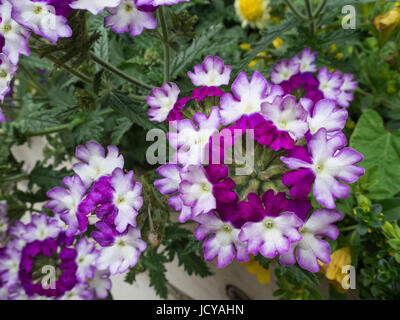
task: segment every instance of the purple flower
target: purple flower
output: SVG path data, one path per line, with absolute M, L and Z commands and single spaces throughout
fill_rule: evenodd
M 213 213 L 210 212 L 199 215 L 193 219 L 199 224 L 195 230 L 194 233 L 196 237 L 199 241 L 203 241 L 207 238 L 203 246 L 205 261 L 211 261 L 217 257 L 217 267 L 222 268 L 231 263 L 235 257 L 238 261 L 245 262 L 249 261 L 250 257 L 246 248 L 246 244 L 240 241 L 238 237 L 240 229 L 236 228 L 229 222 L 224 222 Z M 208 238 L 210 235 L 213 237 Z
M 66 232 L 68 236 L 74 235 L 79 232 L 78 207 L 81 202 L 86 194 L 86 188 L 79 176 L 76 175 L 72 177 L 65 177 L 62 182 L 62 183 L 67 189 L 60 187 L 56 187 L 47 192 L 47 196 L 52 200 L 46 203 L 46 207 L 50 209 L 55 213 L 58 214 L 68 227 Z
M 341 88 L 344 82 L 344 81 L 340 72 L 338 71 L 333 72 L 335 73 L 329 73 L 327 67 L 323 67 L 319 72 L 318 76 L 319 85 L 319 89 L 323 94 L 325 98 L 330 99 L 336 100 L 337 98 L 341 93 Z
M 230 74 L 233 69 L 229 66 L 225 66 L 222 60 L 217 56 L 207 56 L 201 65 L 196 65 L 194 68 L 194 72 L 189 71 L 188 75 L 192 82 L 195 86 L 208 87 L 218 87 L 222 85 L 229 85 Z
M 317 70 L 315 63 L 316 58 L 318 53 L 316 52 L 312 52 L 311 48 L 309 47 L 305 49 L 298 55 L 297 55 L 292 59 L 293 63 L 301 65 L 300 66 L 300 70 L 298 70 L 302 73 L 309 72 L 316 72 Z
M 94 296 L 100 299 L 106 299 L 112 286 L 112 283 L 110 279 L 110 272 L 106 270 L 102 271 L 96 270 L 94 274 L 93 278 L 87 279 L 88 283 L 89 281 L 90 290 L 92 290 Z
M 68 24 L 67 19 L 61 15 L 57 15 L 55 8 L 46 1 L 34 0 L 36 1 L 26 0 L 9 0 L 13 7 L 12 12 L 12 18 L 17 21 L 21 25 L 31 30 L 36 34 L 41 36 L 56 44 L 59 37 L 72 37 L 72 31 Z
M 165 83 L 159 88 L 155 88 L 151 90 L 151 95 L 146 97 L 150 108 L 148 113 L 152 121 L 162 122 L 166 120 L 169 114 L 174 107 L 178 100 L 180 90 L 176 84 L 171 82 L 172 83 Z
M 354 76 L 351 74 L 344 74 L 343 77 L 343 83 L 340 89 L 342 91 L 341 92 L 337 99 L 338 104 L 343 107 L 349 107 L 351 101 L 353 100 L 354 96 L 352 92 L 347 92 L 350 91 L 354 91 L 356 88 L 358 84 L 356 81 L 353 81 Z
M 288 61 L 283 59 L 277 64 L 274 67 L 270 74 L 272 82 L 275 84 L 280 84 L 285 81 L 289 80 L 292 76 L 298 74 L 300 71 L 300 62 L 298 62 L 294 59 Z
M 32 242 L 36 240 L 44 240 L 47 238 L 56 238 L 60 234 L 61 230 L 56 220 L 50 220 L 45 213 L 41 213 L 40 215 L 38 214 L 33 215 L 30 223 L 26 227 L 26 232 L 22 236 L 26 242 Z
M 297 171 L 288 173 L 283 176 L 282 181 L 285 185 L 290 185 L 294 186 L 290 192 L 290 196 L 305 196 L 310 191 L 312 183 L 314 183 L 313 192 L 316 200 L 327 208 L 331 209 L 335 208 L 335 203 L 334 198 L 345 199 L 349 194 L 349 186 L 341 184 L 337 179 L 347 183 L 353 183 L 366 171 L 361 167 L 353 165 L 363 160 L 363 155 L 350 148 L 343 148 L 347 143 L 345 136 L 341 132 L 328 140 L 326 129 L 321 128 L 317 133 L 313 135 L 308 143 L 309 154 L 303 147 L 296 148 L 288 157 L 281 157 L 281 159 L 289 168 Z
M 87 10 L 93 14 L 96 15 L 103 12 L 105 8 L 114 8 L 120 4 L 122 0 L 73 0 L 71 4 L 70 3 L 70 7 L 74 9 L 78 9 Z
M 4 53 L 0 53 L 0 101 L 3 102 L 5 97 L 10 91 L 10 83 L 17 70 L 17 66 L 14 65 Z
M 278 150 L 281 148 L 290 149 L 294 147 L 294 142 L 303 137 L 308 130 L 306 119 L 307 114 L 299 102 L 298 104 L 295 96 L 287 95 L 282 98 L 281 96 L 276 96 L 272 103 L 264 102 L 261 106 L 261 112 L 264 118 L 267 122 L 260 123 L 255 129 L 255 135 L 257 140 L 264 145 L 270 145 L 271 149 Z M 275 128 L 270 128 L 271 124 Z
M 111 27 L 111 30 L 117 33 L 129 32 L 131 36 L 136 36 L 141 34 L 144 29 L 155 29 L 157 25 L 157 21 L 154 17 L 152 13 L 144 11 L 137 7 L 135 0 L 121 0 L 121 3 L 117 7 L 113 8 L 108 8 L 110 15 L 105 18 L 105 27 Z
M 305 98 L 300 101 L 304 108 L 308 113 L 307 120 L 310 131 L 311 134 L 315 134 L 319 129 L 324 128 L 327 132 L 330 137 L 340 132 L 344 127 L 348 116 L 348 112 L 344 109 L 340 108 L 336 106 L 336 101 L 328 99 L 323 99 L 319 101 L 314 105 L 312 101 Z
M 178 4 L 176 3 L 191 1 L 189 0 L 137 0 L 137 5 L 142 6 L 143 6 L 147 5 L 156 7 L 159 6 L 163 5 L 167 5 Z
M 269 87 L 267 80 L 258 72 L 254 72 L 250 81 L 249 81 L 245 72 L 241 72 L 233 83 L 231 88 L 233 95 L 229 93 L 224 94 L 220 99 L 222 124 L 227 125 L 233 123 L 238 120 L 244 115 L 250 116 L 261 111 L 261 105 L 267 98 L 267 94 Z
M 96 262 L 99 270 L 109 270 L 112 276 L 113 275 L 126 272 L 129 268 L 134 266 L 138 261 L 140 253 L 144 251 L 146 247 L 146 243 L 141 238 L 140 230 L 132 227 L 128 227 L 127 231 L 123 234 L 116 236 L 111 244 L 101 249 L 101 253 Z M 111 229 L 104 228 L 103 231 L 109 234 L 113 232 Z
M 94 276 L 96 268 L 95 267 L 95 262 L 99 254 L 95 247 L 93 242 L 89 242 L 86 238 L 82 238 L 76 245 L 76 257 L 75 262 L 77 266 L 76 275 L 79 281 L 84 281 L 88 278 L 92 279 Z
M 176 162 L 182 164 L 186 168 L 190 165 L 200 165 L 205 159 L 206 152 L 212 135 L 218 132 L 221 120 L 220 112 L 218 107 L 213 107 L 208 117 L 202 113 L 196 113 L 193 117 L 193 121 L 188 119 L 180 120 L 171 123 L 172 127 L 176 128 L 178 132 L 168 132 L 168 139 L 172 147 L 177 150 L 174 156 Z
M 9 289 L 13 288 L 18 282 L 18 278 L 19 266 L 21 258 L 21 252 L 11 246 L 4 248 L 4 252 L 0 256 L 0 283 L 5 287 Z
M 342 214 L 335 210 L 322 209 L 315 211 L 305 223 L 300 228 L 300 232 L 303 238 L 298 242 L 292 243 L 289 251 L 279 257 L 280 263 L 285 266 L 292 265 L 297 261 L 300 266 L 301 267 L 311 272 L 319 272 L 319 267 L 318 260 L 326 264 L 330 263 L 330 248 L 329 243 L 321 239 L 319 236 L 323 236 L 335 241 L 339 233 L 337 227 L 332 224 L 342 219 Z
M 265 257 L 273 259 L 277 253 L 282 254 L 288 252 L 291 243 L 299 241 L 301 236 L 297 229 L 303 224 L 302 220 L 293 212 L 287 210 L 296 207 L 294 206 L 290 207 L 284 191 L 274 195 L 273 190 L 268 190 L 263 195 L 261 200 L 255 192 L 248 195 L 248 202 L 239 202 L 238 207 L 238 213 L 248 221 L 243 225 L 239 234 L 239 239 L 247 244 L 247 248 L 248 252 L 254 255 L 260 253 Z M 299 206 L 302 208 L 305 206 Z
M 111 175 L 115 168 L 123 168 L 124 164 L 124 160 L 122 155 L 119 155 L 119 151 L 117 147 L 113 146 L 107 146 L 108 153 L 105 157 L 105 150 L 101 145 L 90 140 L 85 146 L 78 146 L 76 149 L 76 156 L 81 162 L 74 164 L 73 169 L 76 174 L 79 175 L 86 187 L 88 187 L 95 181 L 102 176 L 107 176 Z
M 9 59 L 12 64 L 17 65 L 18 63 L 20 54 L 28 56 L 30 55 L 30 52 L 28 44 L 28 39 L 30 35 L 30 31 L 29 31 L 23 27 L 14 20 L 11 15 L 12 10 L 12 6 L 8 0 L 4 0 L 0 5 L 0 15 L 1 19 L 0 26 L 0 34 L 4 39 L 4 44 L 2 47 L 2 51 Z

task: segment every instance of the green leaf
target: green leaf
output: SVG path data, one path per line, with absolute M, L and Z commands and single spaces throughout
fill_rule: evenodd
M 116 126 L 112 133 L 111 137 L 112 141 L 111 139 L 113 145 L 118 145 L 126 132 L 129 131 L 133 124 L 131 120 L 127 118 L 121 118 L 116 120 Z
M 393 198 L 389 199 L 385 199 L 378 202 L 383 206 L 383 213 L 386 220 L 391 221 L 395 221 L 400 219 L 400 198 Z
M 196 58 L 201 56 L 204 52 L 208 50 L 213 38 L 217 33 L 221 31 L 223 25 L 215 25 L 217 26 L 212 26 L 202 32 L 198 38 L 194 39 L 190 46 L 186 49 L 179 52 L 173 60 L 171 66 L 172 74 L 172 78 L 176 78 L 181 71 Z
M 168 291 L 166 275 L 166 269 L 164 263 L 168 261 L 165 256 L 161 253 L 155 252 L 157 250 L 153 249 L 148 252 L 148 254 L 142 257 L 142 262 L 144 266 L 149 272 L 150 280 L 150 284 L 155 290 L 158 295 L 162 298 L 167 299 L 168 297 Z
M 367 110 L 360 118 L 350 140 L 351 147 L 363 154 L 364 158 L 360 165 L 367 169 L 375 167 L 378 172 L 378 176 L 379 182 L 371 188 L 369 197 L 375 200 L 390 198 L 400 191 L 400 131 L 390 132 L 385 129 L 383 121 L 380 115 L 375 110 Z

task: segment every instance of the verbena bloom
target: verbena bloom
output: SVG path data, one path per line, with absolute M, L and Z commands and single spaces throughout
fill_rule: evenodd
M 96 270 L 94 274 L 93 278 L 86 279 L 89 284 L 89 289 L 93 291 L 93 295 L 100 299 L 106 299 L 112 286 L 112 283 L 109 277 L 110 277 L 110 272 L 106 270 L 104 271 Z
M 159 88 L 155 88 L 151 90 L 151 95 L 146 97 L 147 101 L 150 106 L 149 112 L 150 120 L 160 122 L 162 122 L 166 120 L 170 112 L 174 107 L 177 102 L 180 91 L 176 84 L 171 82 L 172 83 L 165 83 Z
M 200 164 L 205 160 L 206 150 L 209 144 L 211 136 L 217 132 L 221 122 L 221 116 L 218 107 L 213 107 L 208 117 L 202 113 L 196 113 L 193 117 L 193 121 L 188 119 L 180 120 L 172 122 L 171 125 L 176 128 L 177 132 L 168 132 L 168 139 L 172 147 L 177 150 L 174 156 L 176 162 L 182 164 L 186 168 L 190 165 L 196 165 Z
M 264 102 L 261 106 L 261 113 L 266 121 L 256 126 L 255 134 L 258 142 L 264 145 L 270 145 L 271 149 L 278 150 L 281 148 L 289 149 L 293 148 L 295 142 L 303 137 L 308 130 L 308 125 L 306 121 L 307 114 L 300 103 L 298 103 L 295 96 L 287 95 L 283 97 L 279 96 L 276 96 L 272 103 Z
M 27 56 L 31 53 L 28 44 L 28 39 L 30 35 L 30 31 L 25 28 L 16 22 L 12 17 L 12 7 L 11 3 L 7 0 L 3 0 L 0 4 L 0 15 L 1 19 L 0 26 L 0 34 L 4 39 L 4 45 L 2 51 L 9 59 L 12 64 L 17 65 L 21 54 Z
M 232 84 L 231 88 L 233 95 L 229 93 L 224 94 L 220 99 L 222 124 L 227 125 L 233 123 L 238 120 L 244 115 L 250 116 L 261 111 L 261 105 L 267 98 L 267 94 L 269 86 L 267 80 L 258 72 L 254 72 L 249 82 L 246 73 L 241 72 Z
M 61 183 L 67 188 L 65 189 L 61 187 L 56 187 L 52 189 L 47 192 L 47 196 L 52 200 L 46 203 L 46 207 L 50 209 L 55 213 L 58 214 L 68 227 L 66 231 L 67 235 L 69 236 L 77 234 L 80 230 L 79 229 L 79 223 L 77 214 L 79 205 L 84 198 L 87 190 L 84 184 L 79 176 L 76 175 L 72 177 L 65 177 Z
M 311 48 L 307 47 L 309 48 L 304 49 L 299 55 L 297 55 L 293 58 L 293 62 L 298 64 L 300 65 L 300 69 L 298 70 L 302 73 L 307 72 L 316 72 L 317 70 L 317 66 L 316 68 L 315 61 L 317 56 L 317 52 L 312 52 Z
M 113 146 L 108 146 L 107 149 L 108 152 L 106 157 L 104 148 L 99 144 L 90 140 L 85 146 L 78 146 L 76 149 L 76 158 L 82 161 L 73 165 L 73 169 L 77 175 L 79 175 L 84 184 L 88 187 L 93 182 L 102 176 L 111 175 L 115 168 L 123 168 L 124 164 L 124 160 L 117 147 Z
M 109 270 L 112 276 L 118 273 L 123 273 L 129 269 L 127 268 L 133 267 L 138 261 L 140 253 L 144 251 L 146 247 L 146 243 L 141 239 L 140 230 L 136 228 L 129 227 L 126 233 L 113 237 L 113 242 L 101 249 L 100 255 L 96 261 L 97 265 L 100 270 Z M 101 228 L 103 233 L 107 234 L 108 236 L 112 236 L 113 232 L 112 229 L 104 224 Z
M 353 100 L 354 96 L 352 92 L 353 91 L 355 90 L 358 84 L 356 81 L 353 81 L 354 77 L 352 74 L 344 74 L 343 77 L 343 83 L 341 87 L 340 88 L 341 92 L 338 97 L 337 100 L 338 104 L 343 107 L 349 107 L 351 101 Z
M 297 61 L 292 59 L 293 60 L 286 61 L 288 60 L 282 60 L 273 67 L 275 68 L 271 71 L 270 75 L 271 77 L 271 81 L 275 84 L 280 84 L 285 81 L 289 80 L 292 76 L 298 74 L 300 70 L 300 66 L 302 66 Z
M 10 83 L 17 70 L 17 66 L 14 65 L 4 53 L 0 53 L 0 101 L 4 101 L 5 96 L 10 92 Z
M 197 86 L 218 87 L 222 85 L 229 85 L 230 74 L 233 69 L 229 66 L 225 66 L 223 62 L 219 57 L 207 56 L 201 65 L 196 65 L 194 68 L 194 72 L 189 71 L 188 75 L 194 85 Z
M 12 14 L 12 18 L 25 27 L 30 29 L 35 33 L 43 37 L 56 44 L 60 37 L 69 37 L 72 35 L 72 31 L 68 24 L 66 17 L 57 14 L 54 7 L 45 1 L 17 0 L 9 0 L 13 7 Z
M 248 220 L 242 227 L 239 235 L 239 239 L 247 244 L 247 248 L 248 252 L 254 255 L 260 253 L 265 257 L 273 259 L 278 253 L 283 254 L 288 252 L 291 242 L 297 242 L 302 238 L 297 229 L 303 224 L 302 220 L 293 212 L 287 211 L 288 205 L 288 201 L 286 200 L 285 193 L 281 192 L 275 195 L 273 191 L 269 190 L 263 194 L 262 199 L 255 193 L 248 194 L 248 202 L 239 202 L 239 211 L 244 218 L 245 216 Z
M 212 212 L 199 215 L 193 219 L 199 224 L 195 230 L 194 233 L 196 237 L 199 241 L 205 241 L 203 246 L 205 261 L 211 261 L 215 258 L 217 258 L 217 267 L 221 268 L 226 266 L 232 262 L 235 257 L 238 261 L 247 262 L 250 258 L 246 248 L 246 244 L 239 240 L 238 236 L 241 228 L 236 228 L 229 222 L 224 222 Z
M 70 3 L 70 7 L 74 9 L 78 9 L 87 10 L 93 14 L 96 15 L 103 12 L 105 8 L 113 8 L 119 5 L 121 1 L 122 0 L 73 0 L 71 4 Z
M 242 27 L 246 27 L 248 25 L 253 28 L 263 29 L 265 27 L 265 23 L 270 19 L 270 13 L 271 8 L 269 8 L 269 0 L 235 0 L 234 5 L 237 14 L 241 21 Z
M 96 268 L 95 266 L 95 262 L 99 254 L 99 253 L 95 246 L 93 242 L 89 242 L 86 238 L 82 238 L 77 244 L 75 250 L 76 248 L 76 255 L 75 262 L 77 266 L 76 275 L 79 281 L 84 281 L 89 278 L 93 278 L 95 273 Z
M 296 260 L 301 267 L 311 272 L 319 272 L 319 265 L 318 260 L 326 264 L 330 262 L 330 246 L 328 242 L 319 237 L 325 237 L 331 240 L 335 240 L 338 236 L 339 232 L 334 223 L 342 219 L 342 214 L 336 210 L 323 209 L 314 211 L 311 215 L 304 223 L 299 230 L 303 238 L 298 242 L 292 243 L 289 251 L 278 258 L 281 264 L 286 266 L 294 264 Z
M 191 1 L 189 0 L 137 0 L 137 5 L 141 6 L 145 6 L 147 5 L 156 7 L 158 6 L 167 5 L 178 4 L 176 3 Z
M 348 183 L 353 183 L 366 171 L 361 167 L 354 165 L 363 160 L 363 156 L 356 151 L 350 148 L 343 148 L 347 143 L 345 136 L 340 132 L 328 140 L 326 129 L 322 128 L 315 134 L 314 134 L 308 143 L 308 152 L 302 147 L 297 148 L 287 157 L 281 157 L 281 159 L 290 169 L 298 171 L 286 173 L 283 177 L 282 182 L 286 185 L 294 186 L 289 194 L 294 197 L 301 196 L 306 196 L 310 191 L 313 182 L 313 193 L 317 201 L 327 208 L 331 209 L 335 208 L 334 197 L 342 199 L 349 195 L 349 186 L 341 184 L 338 180 Z
M 49 219 L 45 213 L 39 214 L 41 215 L 36 214 L 32 217 L 31 221 L 26 227 L 26 232 L 22 235 L 26 242 L 32 242 L 36 240 L 44 240 L 47 238 L 53 238 L 57 237 L 61 230 L 56 220 Z
M 311 134 L 315 134 L 320 128 L 325 128 L 329 136 L 332 136 L 341 131 L 344 127 L 348 116 L 348 112 L 344 109 L 338 107 L 335 100 L 327 99 L 323 99 L 319 101 L 315 104 L 309 99 L 304 98 L 300 101 L 305 110 L 307 110 L 307 121 L 309 128 Z
M 335 99 L 340 95 L 341 91 L 341 85 L 342 87 L 344 81 L 340 72 L 338 71 L 333 72 L 335 73 L 330 73 L 327 68 L 328 67 L 323 67 L 318 74 L 319 88 L 319 89 L 323 94 L 325 98 L 330 99 Z
M 157 25 L 157 21 L 151 12 L 146 12 L 141 10 L 140 7 L 137 7 L 135 0 L 121 0 L 121 3 L 116 7 L 107 9 L 110 15 L 105 18 L 105 26 L 110 27 L 114 32 L 119 33 L 129 32 L 131 36 L 136 36 L 141 34 L 144 29 L 155 29 Z

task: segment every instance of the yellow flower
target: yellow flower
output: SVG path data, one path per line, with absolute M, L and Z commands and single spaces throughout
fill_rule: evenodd
M 335 251 L 331 255 L 331 262 L 327 265 L 319 261 L 318 261 L 321 267 L 320 272 L 324 274 L 327 279 L 330 280 L 331 284 L 335 286 L 338 291 L 343 293 L 345 291 L 342 286 L 342 281 L 346 274 L 347 273 L 342 273 L 342 268 L 347 265 L 351 265 L 351 256 L 349 247 L 345 247 Z
M 272 43 L 275 48 L 275 49 L 279 49 L 284 42 L 281 38 L 276 38 L 276 39 L 272 41 Z
M 251 51 L 252 49 L 250 44 L 246 43 L 242 43 L 241 45 L 240 43 L 240 48 L 244 51 Z
M 400 6 L 398 6 L 393 8 L 386 13 L 381 15 L 376 16 L 374 20 L 374 24 L 376 29 L 381 32 L 383 39 L 383 40 L 387 40 L 390 35 L 399 23 L 400 21 Z
M 271 263 L 269 269 L 267 270 L 261 266 L 259 262 L 255 260 L 253 256 L 251 256 L 250 260 L 251 261 L 242 263 L 247 269 L 248 272 L 257 276 L 257 279 L 260 284 L 268 285 L 270 282 L 270 271 Z
M 270 15 L 269 13 L 271 9 L 268 7 L 269 3 L 269 0 L 235 0 L 234 4 L 236 12 L 242 23 L 242 27 L 246 27 L 248 25 L 253 28 L 264 29 L 266 21 L 270 20 Z

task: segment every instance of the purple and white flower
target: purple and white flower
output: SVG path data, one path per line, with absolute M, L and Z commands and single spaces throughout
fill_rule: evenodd
M 337 99 L 338 104 L 343 107 L 349 107 L 351 101 L 353 100 L 354 96 L 352 92 L 353 91 L 355 90 L 358 84 L 356 81 L 353 81 L 354 77 L 352 74 L 344 74 L 343 77 L 343 83 L 341 87 L 340 88 L 341 92 Z
M 54 6 L 48 4 L 48 1 L 34 0 L 36 1 L 26 0 L 9 0 L 13 6 L 12 11 L 12 18 L 17 21 L 21 25 L 31 30 L 36 34 L 41 36 L 56 44 L 59 37 L 68 37 L 72 36 L 72 30 L 69 26 L 66 17 L 61 15 L 57 15 Z
M 178 132 L 168 132 L 168 138 L 171 146 L 177 150 L 174 156 L 176 162 L 182 164 L 185 170 L 190 165 L 200 165 L 206 158 L 206 153 L 210 140 L 211 136 L 218 132 L 221 121 L 221 116 L 218 107 L 213 107 L 208 117 L 202 113 L 196 113 L 193 117 L 193 121 L 188 119 L 180 120 L 171 122 L 171 126 L 175 128 Z
M 341 133 L 337 134 L 328 140 L 327 129 L 321 128 L 317 133 L 312 136 L 308 143 L 309 154 L 301 147 L 297 148 L 287 157 L 281 157 L 281 159 L 289 168 L 297 171 L 286 173 L 283 177 L 282 182 L 286 185 L 292 185 L 294 190 L 289 192 L 291 196 L 306 196 L 309 192 L 313 183 L 313 193 L 317 201 L 327 208 L 331 209 L 335 208 L 335 198 L 345 199 L 349 194 L 349 186 L 341 184 L 338 180 L 348 183 L 353 183 L 365 172 L 364 168 L 354 165 L 363 160 L 363 156 L 356 151 L 350 148 L 344 148 L 347 143 L 345 136 Z
M 229 222 L 225 222 L 216 216 L 215 213 L 210 212 L 199 215 L 193 219 L 199 224 L 194 233 L 196 237 L 199 241 L 203 241 L 207 238 L 203 246 L 205 261 L 211 261 L 217 257 L 217 267 L 222 268 L 231 263 L 235 257 L 239 262 L 246 262 L 251 260 L 246 248 L 246 244 L 239 240 L 238 236 L 241 228 L 236 228 Z M 208 238 L 210 235 L 213 237 Z
M 323 94 L 326 99 L 330 99 L 337 100 L 339 95 L 341 94 L 341 88 L 344 82 L 344 81 L 340 72 L 338 71 L 333 72 L 335 73 L 329 73 L 327 67 L 323 67 L 319 72 L 317 77 L 319 82 L 319 89 Z
M 78 146 L 76 149 L 76 156 L 81 162 L 74 164 L 73 169 L 76 174 L 79 175 L 85 186 L 88 187 L 95 181 L 102 176 L 110 176 L 115 168 L 123 168 L 124 164 L 123 156 L 119 154 L 118 148 L 114 146 L 108 146 L 107 148 L 108 152 L 106 157 L 104 148 L 96 142 L 90 141 L 84 146 Z
M 285 266 L 293 265 L 297 261 L 300 266 L 301 267 L 311 272 L 319 272 L 319 267 L 318 260 L 326 264 L 330 264 L 330 246 L 328 242 L 321 239 L 319 236 L 326 237 L 331 240 L 335 240 L 338 236 L 339 232 L 334 223 L 342 219 L 342 214 L 336 210 L 322 209 L 314 212 L 299 230 L 303 238 L 298 242 L 292 243 L 289 251 L 279 257 L 280 263 Z
M 28 44 L 28 39 L 30 35 L 30 31 L 25 28 L 16 22 L 12 17 L 12 7 L 11 3 L 7 0 L 3 0 L 0 4 L 0 15 L 1 19 L 0 24 L 0 34 L 4 39 L 4 45 L 2 51 L 9 59 L 12 64 L 17 65 L 21 54 L 26 56 L 30 56 L 30 50 Z
M 46 207 L 50 209 L 55 213 L 60 216 L 65 223 L 68 227 L 66 231 L 68 236 L 75 235 L 79 232 L 79 223 L 77 214 L 79 205 L 84 198 L 87 190 L 80 177 L 76 175 L 72 177 L 65 177 L 62 182 L 62 183 L 67 189 L 60 187 L 56 187 L 47 192 L 47 196 L 52 200 L 46 203 Z
M 300 66 L 300 70 L 298 70 L 302 73 L 309 72 L 316 72 L 317 70 L 315 63 L 316 58 L 318 53 L 316 52 L 312 52 L 311 48 L 309 47 L 305 49 L 298 55 L 297 55 L 292 59 L 295 64 L 299 64 Z
M 87 10 L 93 14 L 96 15 L 103 12 L 105 8 L 114 8 L 120 4 L 121 0 L 72 0 L 70 7 L 74 9 L 78 9 Z
M 95 246 L 93 242 L 89 242 L 86 238 L 82 238 L 76 245 L 76 256 L 75 261 L 77 266 L 76 275 L 79 281 L 84 281 L 89 278 L 92 279 L 94 276 L 96 268 L 95 267 L 95 262 L 99 254 L 99 253 Z
M 144 29 L 155 29 L 157 25 L 157 21 L 151 12 L 147 12 L 140 10 L 140 7 L 137 7 L 135 0 L 121 0 L 121 3 L 116 7 L 107 9 L 110 15 L 105 18 L 105 27 L 111 27 L 111 30 L 117 33 L 129 32 L 131 36 L 136 36 L 141 34 Z
M 169 5 L 178 4 L 176 3 L 191 1 L 189 0 L 137 0 L 137 5 L 142 6 L 151 6 L 156 7 L 164 5 Z
M 4 53 L 0 53 L 0 101 L 4 101 L 5 96 L 10 92 L 10 83 L 17 70 L 17 66 L 14 65 Z
M 112 283 L 110 279 L 110 272 L 106 270 L 104 271 L 96 270 L 93 277 L 86 280 L 88 281 L 90 290 L 92 290 L 94 296 L 100 299 L 106 299 L 112 286 Z
M 195 86 L 218 87 L 222 85 L 228 85 L 232 68 L 229 66 L 225 66 L 223 61 L 217 56 L 207 56 L 201 65 L 196 65 L 194 68 L 194 72 L 189 71 L 188 75 L 192 82 Z
M 96 261 L 98 269 L 103 270 L 109 270 L 112 276 L 118 273 L 123 273 L 129 269 L 127 268 L 133 267 L 138 261 L 140 253 L 146 249 L 146 243 L 141 238 L 141 234 L 139 229 L 131 227 L 129 227 L 126 233 L 114 237 L 112 243 L 101 249 L 100 255 Z M 114 232 L 110 228 L 104 225 L 105 229 L 101 230 L 109 235 Z
M 164 83 L 160 88 L 156 88 L 152 89 L 151 93 L 152 95 L 146 97 L 150 108 L 148 113 L 152 121 L 162 122 L 166 120 L 170 112 L 174 107 L 177 102 L 180 91 L 176 84 L 171 82 L 172 83 Z
M 294 59 L 288 61 L 283 59 L 277 64 L 274 67 L 270 74 L 272 82 L 275 84 L 280 84 L 285 81 L 289 80 L 292 76 L 298 74 L 300 71 L 300 66 L 301 68 L 300 62 L 298 62 Z
M 227 93 L 222 96 L 220 100 L 221 108 L 221 117 L 223 126 L 233 123 L 238 120 L 244 115 L 250 116 L 250 115 L 261 112 L 261 105 L 267 98 L 267 94 L 269 87 L 267 80 L 258 72 L 254 72 L 250 81 L 249 81 L 245 72 L 241 72 L 233 83 L 231 88 L 233 95 L 231 93 Z
M 26 227 L 26 232 L 22 236 L 26 242 L 32 242 L 38 240 L 42 241 L 48 238 L 55 238 L 60 234 L 61 230 L 56 220 L 50 219 L 48 217 L 45 213 L 41 213 L 40 215 L 38 214 L 33 215 L 30 223 Z

